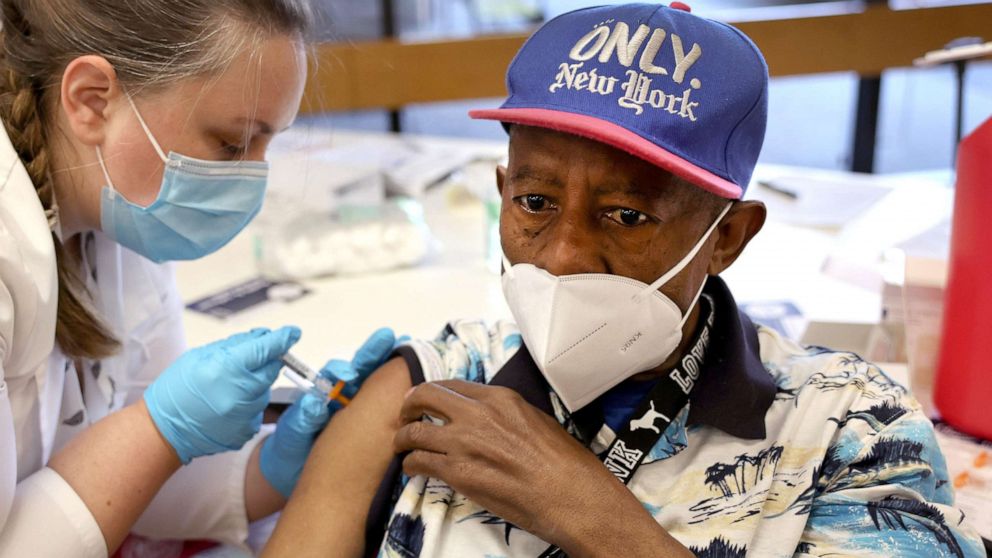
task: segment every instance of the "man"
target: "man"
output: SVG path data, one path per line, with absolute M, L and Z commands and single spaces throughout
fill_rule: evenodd
M 930 423 L 910 395 L 874 366 L 851 354 L 798 346 L 741 315 L 720 273 L 730 266 L 764 224 L 764 205 L 742 199 L 760 150 L 766 122 L 767 69 L 757 48 L 736 29 L 691 15 L 684 4 L 667 7 L 640 4 L 579 10 L 550 21 L 525 44 L 508 71 L 509 100 L 499 109 L 473 115 L 503 122 L 510 132 L 510 164 L 496 173 L 502 198 L 501 231 L 506 261 L 504 291 L 518 326 L 455 321 L 433 342 L 413 342 L 368 381 L 351 406 L 336 415 L 327 435 L 320 440 L 267 551 L 275 555 L 490 556 L 984 556 L 980 541 L 961 521 Z

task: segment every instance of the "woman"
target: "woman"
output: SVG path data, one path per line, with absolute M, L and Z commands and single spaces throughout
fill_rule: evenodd
M 309 17 L 300 0 L 2 0 L 2 59 L 0 63 L 0 113 L 6 132 L 0 139 L 0 556 L 107 556 L 132 530 L 149 536 L 244 541 L 248 522 L 279 509 L 292 489 L 316 435 L 331 412 L 316 398 L 304 398 L 283 415 L 272 437 L 257 436 L 269 389 L 281 366 L 278 359 L 300 338 L 298 329 L 255 330 L 182 354 L 181 306 L 169 267 L 152 263 L 201 257 L 223 246 L 255 216 L 262 201 L 267 171 L 264 155 L 272 136 L 293 123 L 307 75 L 303 45 Z M 393 346 L 392 332 L 378 332 L 360 355 L 368 362 L 358 372 L 372 369 Z

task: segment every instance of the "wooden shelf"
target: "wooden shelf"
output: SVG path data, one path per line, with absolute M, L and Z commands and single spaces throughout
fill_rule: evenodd
M 506 67 L 528 36 L 524 35 L 502 35 L 459 40 L 414 43 L 397 41 L 320 44 L 315 49 L 303 112 L 373 109 L 398 109 L 407 104 L 502 96 L 506 94 L 504 82 Z M 893 10 L 884 5 L 871 5 L 859 13 L 741 22 L 735 25 L 755 41 L 765 55 L 772 76 L 848 71 L 875 77 L 888 68 L 910 66 L 922 53 L 937 49 L 956 37 L 988 35 L 992 21 L 992 3 L 900 10 Z

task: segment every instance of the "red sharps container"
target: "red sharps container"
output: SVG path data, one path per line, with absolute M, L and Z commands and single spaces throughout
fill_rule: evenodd
M 948 280 L 945 298 L 943 329 L 935 386 L 935 403 L 943 419 L 955 429 L 985 439 L 992 439 L 992 323 L 992 207 L 992 117 L 964 139 L 959 146 Z

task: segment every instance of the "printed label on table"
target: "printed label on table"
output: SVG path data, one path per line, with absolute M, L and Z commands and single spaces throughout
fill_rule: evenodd
M 259 277 L 198 300 L 187 305 L 188 309 L 218 318 L 223 319 L 268 302 L 279 302 L 286 303 L 295 301 L 312 292 L 300 284 L 293 282 L 275 282 Z

